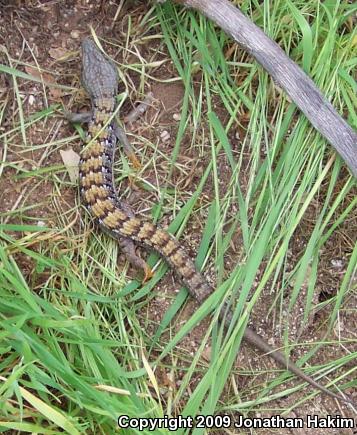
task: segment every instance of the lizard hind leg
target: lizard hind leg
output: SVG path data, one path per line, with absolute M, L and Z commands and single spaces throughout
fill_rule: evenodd
M 136 254 L 135 245 L 133 241 L 128 238 L 124 238 L 120 237 L 122 238 L 118 238 L 118 242 L 122 251 L 129 262 L 133 266 L 137 269 L 142 269 L 144 273 L 143 283 L 150 279 L 153 275 L 152 269 L 150 267 L 141 257 Z
M 105 226 L 99 224 L 103 232 L 107 234 L 111 237 L 115 239 L 118 243 L 121 250 L 127 260 L 135 269 L 143 270 L 144 276 L 142 281 L 143 283 L 149 280 L 153 276 L 153 272 L 151 268 L 136 252 L 136 247 L 134 241 L 127 237 L 120 236 L 120 235 L 111 231 Z M 133 216 L 132 212 L 129 206 L 125 203 L 121 203 L 122 208 L 127 212 L 129 216 Z
M 143 270 L 144 274 L 143 283 L 147 281 L 153 276 L 153 272 L 151 268 L 136 252 L 136 247 L 134 241 L 128 237 L 124 237 L 112 231 L 108 231 L 107 227 L 101 225 L 104 232 L 105 232 L 117 240 L 120 247 L 122 251 L 126 258 L 129 262 L 135 269 L 139 269 Z M 134 214 L 129 204 L 117 200 L 117 207 L 125 211 L 126 214 L 131 217 L 134 217 Z

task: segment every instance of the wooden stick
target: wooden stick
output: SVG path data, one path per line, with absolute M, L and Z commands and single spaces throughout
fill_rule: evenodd
M 197 10 L 219 26 L 253 56 L 273 78 L 276 83 L 284 90 L 305 115 L 311 123 L 330 143 L 340 155 L 350 169 L 354 176 L 357 177 L 357 134 L 338 113 L 304 71 L 286 55 L 283 50 L 258 27 L 246 17 L 242 13 L 239 9 L 226 0 L 174 0 L 175 2 Z

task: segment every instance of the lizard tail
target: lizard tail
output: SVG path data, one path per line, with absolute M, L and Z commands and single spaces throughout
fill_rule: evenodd
M 278 365 L 296 375 L 296 376 L 330 397 L 354 405 L 356 404 L 349 398 L 334 393 L 319 383 L 309 376 L 281 352 L 275 350 L 258 334 L 248 327 L 246 327 L 243 336 L 244 340 L 251 346 L 255 347 L 264 354 L 266 354 L 274 360 Z M 224 321 L 226 326 L 230 325 L 232 318 L 232 310 L 227 311 L 223 308 L 220 318 Z
M 189 291 L 192 297 L 201 303 L 214 291 L 202 274 L 198 272 L 193 261 L 182 246 L 172 235 L 156 226 L 152 223 L 131 215 L 126 211 L 118 206 L 115 201 L 108 197 L 105 199 L 96 199 L 95 203 L 91 205 L 91 210 L 94 215 L 100 222 L 101 226 L 105 226 L 109 234 L 116 238 L 119 236 L 129 238 L 140 244 L 151 248 L 159 253 L 172 267 Z M 322 392 L 333 398 L 349 403 L 354 403 L 349 399 L 343 397 L 332 392 L 304 373 L 301 369 L 288 359 L 280 352 L 276 351 L 260 336 L 249 328 L 245 328 L 244 339 L 249 343 L 264 353 L 268 354 L 274 360 L 282 367 L 289 370 L 297 376 Z M 222 318 L 228 327 L 232 319 L 232 311 L 222 310 Z

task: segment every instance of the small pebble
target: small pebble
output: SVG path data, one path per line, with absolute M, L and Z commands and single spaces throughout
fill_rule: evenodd
M 163 142 L 167 142 L 170 138 L 170 133 L 166 130 L 164 130 L 160 135 L 160 137 Z
M 332 259 L 331 262 L 332 267 L 336 269 L 342 269 L 343 267 L 343 261 L 340 259 Z

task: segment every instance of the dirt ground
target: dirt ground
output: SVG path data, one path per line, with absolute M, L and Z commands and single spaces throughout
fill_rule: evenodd
M 0 1 L 0 44 L 5 47 L 16 68 L 28 74 L 40 77 L 36 63 L 44 70 L 42 77 L 46 82 L 64 85 L 69 88 L 46 88 L 40 83 L 18 80 L 25 118 L 34 113 L 55 105 L 71 110 L 83 109 L 88 102 L 80 86 L 80 66 L 79 49 L 81 40 L 90 34 L 89 25 L 105 40 L 112 42 L 125 39 L 130 15 L 132 30 L 137 28 L 148 10 L 147 2 L 127 1 L 115 21 L 106 19 L 117 15 L 119 2 L 76 1 Z M 6 213 L 6 222 L 14 222 L 10 211 L 30 206 L 33 222 L 42 221 L 58 225 L 60 214 L 62 226 L 77 216 L 76 202 L 77 192 L 70 184 L 58 193 L 46 177 L 43 182 L 19 177 L 19 169 L 37 171 L 52 165 L 63 165 L 60 150 L 66 150 L 69 143 L 61 143 L 61 138 L 69 136 L 72 128 L 63 118 L 59 110 L 58 116 L 53 116 L 29 128 L 25 144 L 20 132 L 13 136 L 7 151 L 6 161 L 14 163 L 6 166 L 0 179 L 0 189 L 3 199 L 0 203 L 0 213 Z M 148 79 L 140 95 L 135 92 L 140 87 L 139 74 L 126 69 L 129 97 L 121 111 L 126 115 L 146 92 L 153 92 L 155 100 L 152 107 L 134 125 L 126 127 L 133 134 L 148 138 L 159 145 L 161 151 L 156 156 L 156 166 L 146 168 L 143 175 L 148 183 L 157 184 L 166 182 L 166 161 L 162 156 L 173 148 L 184 90 L 180 82 L 165 83 Z M 357 233 L 357 216 L 343 225 L 328 242 L 321 253 L 322 265 L 314 297 L 316 302 L 325 300 L 335 295 L 346 269 L 348 257 Z M 197 151 L 191 148 L 187 139 L 187 154 L 184 141 L 177 162 L 186 168 L 173 174 L 172 181 L 182 193 L 178 207 L 189 198 L 190 184 L 196 185 L 210 157 L 209 147 L 198 160 Z M 257 377 L 237 376 L 236 381 L 240 388 L 254 390 L 254 383 L 263 384 L 268 373 L 276 369 L 275 363 L 244 345 L 237 361 L 237 371 L 246 369 L 257 373 Z M 317 327 L 328 314 L 323 309 L 311 317 L 302 331 L 301 327 L 303 294 L 296 307 L 295 324 L 291 323 L 290 339 L 308 343 L 321 339 L 324 333 Z M 251 320 L 256 330 L 274 346 L 279 346 L 280 331 L 275 319 L 267 315 L 266 308 L 273 301 L 273 295 L 265 294 L 262 302 L 257 304 Z M 348 408 L 325 396 L 320 395 L 296 408 L 293 416 L 304 417 L 309 414 L 352 416 Z M 159 323 L 172 298 L 165 298 L 165 294 L 172 295 L 181 287 L 171 272 L 160 282 L 157 295 L 150 303 L 150 311 L 143 313 L 153 320 L 152 324 Z M 14 84 L 10 76 L 2 74 L 0 78 L 0 97 L 8 99 L 1 127 L 2 132 L 12 128 L 19 115 L 15 109 Z M 292 264 L 305 248 L 320 206 L 317 201 L 314 209 L 310 208 L 297 232 L 291 255 Z M 340 321 L 345 339 L 356 339 L 357 319 L 352 313 L 357 305 L 357 295 L 351 295 L 341 311 Z M 135 211 L 144 214 L 153 200 L 155 193 L 136 186 L 130 192 L 128 201 Z M 199 216 L 189 222 L 183 235 L 186 244 L 194 253 L 199 243 L 205 216 Z M 203 322 L 180 343 L 188 357 L 194 354 L 208 325 Z M 151 56 L 157 61 L 167 56 L 163 46 L 150 43 L 140 45 L 143 57 Z M 314 364 L 338 357 L 338 347 L 330 346 L 322 349 L 311 359 Z M 168 79 L 177 76 L 172 64 L 166 63 L 149 73 L 157 78 Z M 106 48 L 111 55 L 127 66 L 131 61 L 131 54 L 124 54 L 109 43 Z M 196 306 L 190 300 L 177 318 L 177 328 L 192 314 Z M 227 260 L 227 273 L 239 256 L 239 234 Z M 297 392 L 281 403 L 277 402 L 277 407 L 290 407 L 305 394 Z M 30 276 L 34 264 L 24 255 L 19 262 L 26 276 Z M 153 151 L 140 144 L 136 144 L 144 162 L 150 158 Z M 170 223 L 172 210 L 165 209 L 160 223 L 164 226 Z M 219 171 L 229 176 L 229 166 L 222 155 Z M 207 185 L 201 200 L 206 203 L 213 195 Z M 295 360 L 305 353 L 300 346 L 291 356 Z M 158 374 L 158 379 L 167 383 L 167 375 L 164 368 Z M 41 144 L 57 141 L 57 145 L 44 149 Z M 9 65 L 9 59 L 1 52 L 1 63 Z M 77 153 L 80 149 L 80 142 L 70 144 Z M 225 116 L 224 109 L 217 109 L 223 121 Z M 79 216 L 75 224 L 80 234 Z M 314 433 L 337 433 L 323 430 Z M 135 38 L 135 29 L 129 37 Z M 241 173 L 243 186 L 245 174 Z M 236 131 L 229 134 L 235 138 Z M 127 183 L 123 188 L 130 190 Z M 266 412 L 267 417 L 274 412 Z M 30 152 L 27 145 L 32 145 Z

